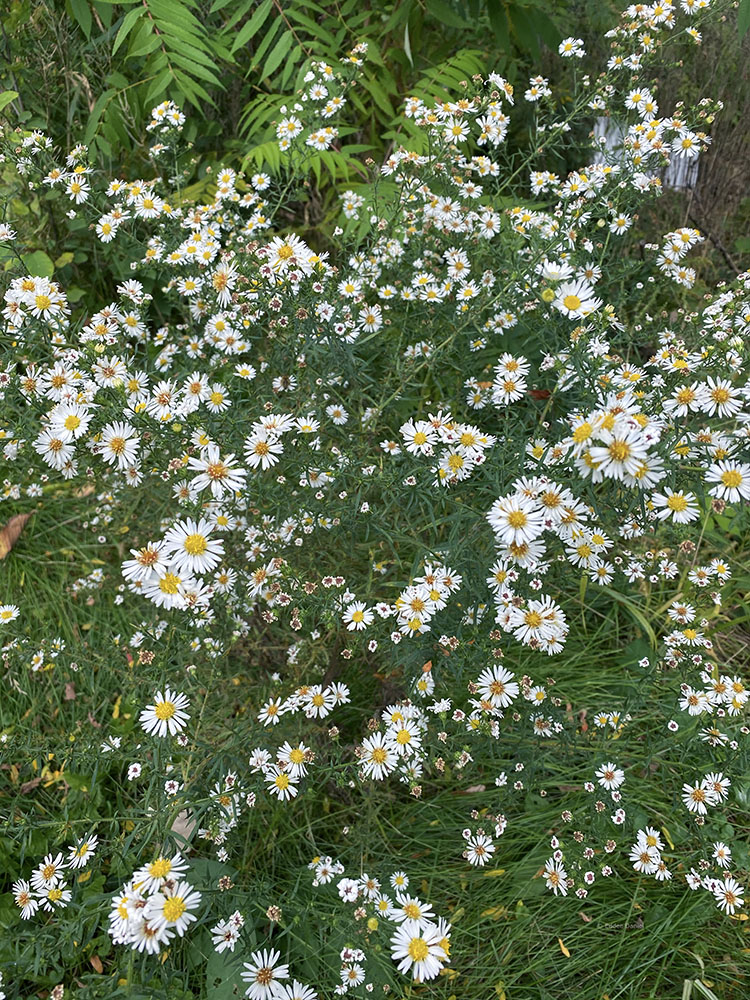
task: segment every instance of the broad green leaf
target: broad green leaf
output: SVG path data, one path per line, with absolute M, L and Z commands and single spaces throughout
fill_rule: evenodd
M 43 250 L 38 250 L 31 253 L 22 255 L 22 259 L 25 267 L 30 275 L 42 277 L 51 277 L 54 271 L 54 265 L 52 260 Z
M 11 90 L 0 93 L 0 112 L 19 96 L 18 92 Z
M 54 267 L 58 269 L 62 268 L 73 261 L 74 257 L 74 252 L 65 252 L 58 257 L 54 262 Z

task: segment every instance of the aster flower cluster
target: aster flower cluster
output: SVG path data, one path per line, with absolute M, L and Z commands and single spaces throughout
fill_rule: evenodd
M 382 881 L 365 873 L 357 878 L 343 877 L 336 884 L 340 900 L 355 907 L 353 914 L 355 921 L 366 920 L 369 931 L 376 930 L 381 920 L 395 925 L 390 940 L 390 956 L 400 972 L 418 983 L 436 978 L 450 959 L 451 925 L 444 918 L 435 916 L 432 905 L 409 893 L 409 878 L 404 871 L 396 871 L 388 877 L 389 886 L 384 888 Z M 364 964 L 367 955 L 360 949 L 347 948 L 341 955 L 341 981 L 334 991 L 339 995 L 345 994 L 351 989 L 365 983 L 367 976 Z M 325 885 L 345 870 L 341 863 L 328 858 L 315 857 L 308 866 L 315 872 L 314 882 L 316 886 Z
M 90 833 L 78 838 L 69 846 L 67 859 L 62 852 L 47 854 L 34 869 L 29 880 L 19 878 L 12 886 L 13 897 L 23 920 L 29 920 L 36 915 L 48 914 L 68 907 L 73 897 L 73 891 L 66 877 L 66 873 L 86 868 L 97 850 L 98 838 L 95 834 Z
M 114 943 L 128 945 L 136 951 L 154 956 L 176 936 L 182 937 L 197 917 L 202 894 L 183 878 L 187 871 L 187 863 L 177 854 L 171 857 L 160 856 L 137 870 L 129 880 L 112 899 L 108 931 Z

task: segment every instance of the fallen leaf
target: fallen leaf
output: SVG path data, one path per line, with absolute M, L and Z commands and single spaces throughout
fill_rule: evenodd
M 545 399 L 549 398 L 551 394 L 550 390 L 540 389 L 532 389 L 528 390 L 528 394 L 531 398 L 538 399 Z
M 570 953 L 568 949 L 565 945 L 562 939 L 558 937 L 558 941 L 560 949 L 562 953 L 566 958 L 570 958 Z
M 23 795 L 35 788 L 40 784 L 42 779 L 40 775 L 20 785 L 20 791 Z
M 33 512 L 23 514 L 12 516 L 0 531 L 0 560 L 4 559 L 13 548 L 27 522 L 32 517 Z
M 587 923 L 592 921 L 593 918 L 587 914 L 581 911 L 580 911 L 578 915 L 580 916 L 583 921 Z
M 99 974 L 103 973 L 103 965 L 101 960 L 98 955 L 95 955 L 90 958 L 90 963 L 95 970 Z
M 186 845 L 191 838 L 197 825 L 197 821 L 188 810 L 182 810 L 175 819 L 171 827 L 171 832 L 181 839 Z
M 65 685 L 65 689 L 64 696 L 66 701 L 75 700 L 76 698 L 76 692 L 74 684 L 71 682 L 67 682 Z

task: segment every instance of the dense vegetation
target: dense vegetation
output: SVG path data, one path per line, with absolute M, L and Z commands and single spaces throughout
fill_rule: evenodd
M 0 335 L 0 863 L 0 995 L 15 997 L 314 1000 L 339 994 L 482 1000 L 740 999 L 748 995 L 748 637 L 750 447 L 747 61 L 750 4 L 702 0 L 636 5 L 564 1 L 144 0 L 12 1 L 0 15 L 2 331 Z

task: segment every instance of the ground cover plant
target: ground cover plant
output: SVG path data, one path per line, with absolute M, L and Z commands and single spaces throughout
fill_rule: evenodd
M 659 198 L 667 164 L 704 155 L 723 106 L 711 97 L 659 107 L 658 78 L 700 55 L 703 32 L 736 16 L 729 2 L 631 5 L 609 26 L 605 64 L 593 64 L 580 37 L 561 38 L 546 74 L 518 82 L 479 67 L 442 99 L 427 89 L 405 97 L 383 161 L 351 143 L 377 71 L 368 42 L 304 60 L 291 87 L 268 107 L 274 133 L 239 162 L 197 155 L 196 108 L 165 97 L 142 125 L 149 153 L 134 174 L 114 168 L 108 151 L 9 121 L 2 136 L 3 176 L 11 187 L 0 232 L 4 269 L 0 429 L 3 463 L 0 521 L 2 688 L 0 694 L 0 966 L 5 997 L 318 999 L 336 995 L 459 998 L 746 997 L 748 989 L 747 877 L 750 792 L 745 594 L 748 586 L 750 270 L 720 279 L 693 254 L 706 237 L 677 216 L 658 240 L 634 249 L 628 235 Z M 306 211 L 323 173 L 342 182 L 319 228 Z M 615 147 L 594 137 L 600 117 L 622 129 Z

